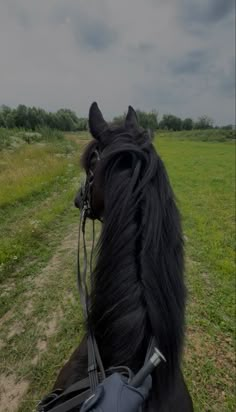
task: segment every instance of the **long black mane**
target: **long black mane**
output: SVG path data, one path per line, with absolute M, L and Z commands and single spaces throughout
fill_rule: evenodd
M 155 337 L 157 346 L 166 358 L 167 364 L 160 367 L 156 374 L 160 392 L 168 389 L 178 370 L 182 348 L 184 323 L 185 291 L 183 279 L 183 243 L 180 217 L 165 168 L 151 141 L 149 134 L 142 130 L 137 131 L 113 126 L 104 131 L 103 139 L 94 142 L 88 148 L 83 159 L 84 167 L 88 167 L 90 155 L 96 145 L 100 152 L 100 171 L 104 195 L 104 207 L 102 231 L 98 246 L 97 260 L 94 272 L 94 285 L 91 298 L 92 305 L 89 322 L 95 334 L 105 367 L 120 365 L 128 365 L 135 373 L 143 363 L 151 336 Z

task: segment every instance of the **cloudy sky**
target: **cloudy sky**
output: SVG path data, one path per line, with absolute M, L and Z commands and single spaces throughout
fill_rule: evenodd
M 12 106 L 22 104 L 39 106 L 52 111 L 65 107 L 73 109 L 80 115 L 87 115 L 91 102 L 97 100 L 107 119 L 124 112 L 129 104 L 144 110 L 157 109 L 160 114 L 171 113 L 184 117 L 189 116 L 195 118 L 203 114 L 208 114 L 219 124 L 234 123 L 235 95 L 235 4 L 234 0 L 37 0 L 0 0 L 0 104 Z

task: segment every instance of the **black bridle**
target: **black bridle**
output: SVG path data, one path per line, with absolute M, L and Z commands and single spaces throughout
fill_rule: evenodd
M 92 203 L 92 197 L 94 178 L 94 173 L 91 167 L 91 165 L 89 165 L 88 172 L 87 170 L 85 183 L 81 185 L 80 191 L 80 195 L 82 200 L 81 213 L 82 213 L 84 218 L 85 218 L 84 223 L 86 220 L 86 218 L 89 218 L 93 220 L 93 221 L 97 219 L 101 221 L 101 217 L 97 216 L 93 208 Z M 92 154 L 91 157 L 94 155 L 96 156 L 96 163 L 101 160 L 101 155 L 99 150 L 95 149 Z
M 90 307 L 90 301 L 87 284 L 87 266 L 88 259 L 85 235 L 86 224 L 87 218 L 92 219 L 92 245 L 90 257 L 90 277 L 91 285 L 93 284 L 92 271 L 92 267 L 95 236 L 95 227 L 94 223 L 95 219 L 98 219 L 92 207 L 92 194 L 94 179 L 94 174 L 91 168 L 89 168 L 85 183 L 81 188 L 82 207 L 81 208 L 79 228 L 77 264 L 77 278 L 78 288 L 84 316 L 88 326 L 87 344 L 88 350 L 88 373 L 91 391 L 93 392 L 96 388 L 100 381 L 105 379 L 106 375 L 94 334 L 88 322 L 88 318 Z M 81 234 L 82 236 L 84 259 L 84 263 L 82 273 L 80 266 L 80 254 Z M 100 154 L 97 149 L 93 152 L 96 156 L 96 160 L 100 162 Z
M 86 223 L 88 218 L 92 220 L 92 244 L 89 268 L 91 285 L 93 285 L 92 265 L 95 239 L 95 220 L 102 221 L 101 217 L 97 217 L 92 206 L 92 195 L 94 179 L 94 175 L 93 171 L 89 166 L 85 182 L 81 187 L 80 192 L 81 201 L 78 243 L 77 266 L 77 281 L 80 298 L 84 316 L 88 328 L 87 337 L 88 369 L 88 377 L 73 384 L 68 388 L 64 390 L 60 389 L 55 390 L 39 402 L 37 409 L 38 412 L 69 412 L 81 406 L 94 392 L 99 383 L 103 381 L 108 376 L 117 372 L 128 378 L 129 383 L 133 376 L 132 372 L 127 366 L 111 367 L 105 371 L 95 336 L 89 324 L 88 319 L 90 308 L 90 298 L 87 284 L 88 258 L 85 235 L 86 227 Z M 153 337 L 150 340 L 145 359 L 144 366 L 153 352 L 155 345 L 155 341 Z M 80 254 L 81 236 L 83 245 L 83 269 L 81 272 L 80 263 L 81 263 Z M 97 149 L 93 152 L 96 156 L 96 160 L 100 162 L 101 158 L 99 151 Z
M 81 406 L 84 401 L 94 392 L 99 383 L 103 381 L 107 375 L 114 373 L 115 367 L 105 372 L 95 337 L 88 321 L 88 317 L 90 308 L 90 301 L 87 283 L 88 258 L 85 235 L 86 223 L 88 218 L 92 220 L 92 247 L 90 257 L 90 263 L 89 267 L 91 282 L 92 284 L 92 266 L 94 246 L 95 236 L 95 219 L 102 220 L 97 217 L 92 207 L 92 194 L 94 179 L 94 174 L 91 168 L 89 168 L 85 182 L 81 187 L 80 192 L 81 201 L 79 228 L 78 243 L 77 266 L 77 281 L 79 293 L 85 321 L 86 321 L 88 326 L 87 341 L 88 365 L 88 377 L 72 385 L 64 391 L 61 389 L 56 389 L 39 402 L 37 412 L 63 412 L 70 411 L 75 407 Z M 81 236 L 83 245 L 83 267 L 82 272 L 80 266 L 81 261 L 80 256 Z M 97 149 L 94 152 L 98 162 L 100 159 L 100 155 Z M 122 371 L 130 378 L 130 372 L 128 368 Z M 116 371 L 121 371 L 118 367 Z

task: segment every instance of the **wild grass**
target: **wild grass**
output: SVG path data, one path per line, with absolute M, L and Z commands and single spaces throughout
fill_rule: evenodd
M 18 401 L 20 412 L 31 412 L 40 398 L 50 390 L 57 374 L 73 349 L 79 344 L 83 331 L 83 323 L 76 285 L 75 267 L 76 263 L 78 212 L 73 207 L 73 200 L 79 181 L 79 156 L 88 134 L 68 134 L 69 146 L 64 140 L 53 143 L 26 145 L 7 153 L 7 158 L 0 157 L 3 162 L 0 172 L 6 177 L 1 180 L 5 193 L 0 213 L 0 254 L 2 261 L 1 272 L 1 315 L 0 350 L 1 376 L 14 382 L 25 382 L 29 385 L 27 391 L 23 391 Z M 188 298 L 184 371 L 194 402 L 196 412 L 209 411 L 231 412 L 235 411 L 234 388 L 234 314 L 235 302 L 234 259 L 235 225 L 234 144 L 230 142 L 212 142 L 194 141 L 186 135 L 170 133 L 160 134 L 155 138 L 155 146 L 165 162 L 182 214 L 186 249 L 186 279 L 188 287 Z M 15 163 L 15 171 L 11 176 L 11 168 Z M 23 192 L 17 189 L 20 182 Z M 6 181 L 10 189 L 4 188 Z
M 203 141 L 206 142 L 229 142 L 235 139 L 236 137 L 236 132 L 235 130 L 213 129 L 209 129 L 207 130 L 201 130 L 179 131 L 175 132 L 175 131 L 171 132 L 163 131 L 157 131 L 157 135 L 160 137 L 165 137 L 172 138 L 180 140 Z
M 20 146 L 17 150 L 0 152 L 0 185 L 1 189 L 0 196 L 0 281 L 14 277 L 19 276 L 17 269 L 22 265 L 24 260 L 39 256 L 42 251 L 41 245 L 48 233 L 55 225 L 56 220 L 60 218 L 73 201 L 74 194 L 78 184 L 76 176 L 78 172 L 79 156 L 77 146 L 72 142 L 68 143 L 63 137 L 63 141 Z M 4 313 L 8 308 L 4 297 L 0 305 L 0 313 Z
M 39 127 L 36 131 L 32 131 L 26 130 L 22 128 L 7 129 L 0 126 L 0 150 L 9 149 L 14 149 L 26 143 L 30 144 L 37 142 L 45 142 L 59 141 L 57 140 L 64 141 L 64 134 L 60 131 L 46 127 Z
M 22 147 L 19 151 L 10 153 L 5 152 L 0 155 L 1 168 L 0 183 L 1 188 L 0 197 L 0 207 L 2 207 L 25 198 L 31 193 L 43 190 L 43 186 L 48 184 L 58 176 L 62 175 L 66 172 L 67 160 L 65 157 L 59 155 L 55 156 L 55 149 L 51 146 L 47 147 L 29 146 L 28 145 Z
M 186 242 L 186 276 L 189 294 L 188 301 L 187 334 L 185 365 L 185 372 L 194 400 L 196 411 L 233 411 L 235 406 L 234 391 L 235 366 L 234 361 L 235 301 L 235 149 L 234 144 L 185 141 L 175 140 L 168 136 L 162 137 L 156 139 L 156 147 L 163 157 L 171 178 L 182 214 Z

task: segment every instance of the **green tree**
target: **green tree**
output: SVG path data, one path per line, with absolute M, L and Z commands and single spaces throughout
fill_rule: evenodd
M 171 114 L 165 114 L 162 119 L 159 125 L 159 128 L 164 129 L 166 129 L 176 131 L 180 131 L 182 128 L 182 122 L 181 118 L 175 116 Z
M 226 130 L 233 130 L 233 125 L 231 124 L 227 125 L 225 125 L 221 127 L 221 129 Z
M 13 111 L 11 112 L 6 115 L 5 122 L 6 127 L 10 129 L 11 128 L 17 127 L 16 126 L 14 113 Z
M 195 129 L 212 129 L 213 127 L 214 122 L 212 118 L 211 118 L 206 115 L 199 117 L 197 121 L 194 126 Z
M 3 115 L 1 111 L 0 112 L 0 127 L 5 127 L 6 125 L 5 124 L 5 120 Z
M 28 108 L 28 125 L 29 129 L 35 130 L 37 128 L 38 124 L 38 113 L 36 108 L 34 107 L 30 108 Z
M 15 112 L 15 125 L 16 127 L 25 128 L 27 127 L 28 114 L 28 110 L 26 106 L 24 105 L 18 105 L 18 106 Z
M 157 112 L 153 110 L 152 112 L 146 112 L 139 110 L 136 111 L 138 117 L 140 126 L 144 128 L 145 129 L 149 129 L 154 131 L 154 130 L 158 129 L 158 112 Z
M 5 105 L 1 105 L 0 108 L 0 110 L 4 117 L 8 116 L 6 115 L 10 113 L 11 113 L 12 110 L 9 106 Z
M 37 119 L 38 127 L 43 127 L 47 126 L 47 119 L 48 115 L 46 111 L 44 109 L 38 108 L 36 109 Z
M 88 119 L 86 118 L 79 118 L 76 126 L 76 130 L 79 131 L 84 131 L 88 130 Z
M 182 129 L 185 130 L 192 130 L 193 128 L 193 124 L 194 126 L 193 120 L 191 118 L 187 118 L 183 120 L 182 125 Z
M 125 112 L 123 115 L 117 116 L 113 118 L 113 122 L 117 125 L 121 125 L 124 124 L 125 119 L 126 115 Z
M 59 129 L 65 131 L 73 131 L 74 129 L 74 123 L 72 119 L 71 118 L 70 114 L 66 111 L 62 109 L 60 109 L 56 114 L 56 120 L 58 128 Z
M 140 110 L 136 110 L 137 118 L 138 116 L 139 125 L 145 129 L 149 129 L 153 131 L 157 129 L 158 129 L 158 111 L 157 113 L 154 109 L 152 112 L 145 112 Z M 117 116 L 113 118 L 113 122 L 117 124 L 117 125 L 121 125 L 124 123 L 126 115 L 126 113 L 122 114 L 124 115 Z

